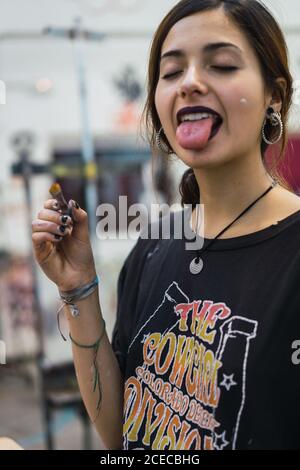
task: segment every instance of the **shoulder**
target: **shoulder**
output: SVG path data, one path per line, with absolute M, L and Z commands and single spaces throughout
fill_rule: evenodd
M 277 221 L 281 220 L 290 216 L 300 210 L 300 196 L 287 190 L 283 187 L 279 187 L 276 193 L 276 197 L 274 198 L 273 211 L 272 217 Z
M 251 231 L 256 231 L 264 229 L 270 226 L 278 225 L 280 223 L 284 223 L 289 221 L 293 215 L 297 216 L 296 215 L 300 210 L 300 198 L 298 195 L 291 192 L 280 186 L 281 187 L 276 188 L 276 193 L 274 192 L 273 198 L 271 203 L 266 210 L 262 213 L 257 215 L 255 221 L 256 225 L 254 225 L 255 229 Z M 292 217 L 293 222 L 299 219 Z

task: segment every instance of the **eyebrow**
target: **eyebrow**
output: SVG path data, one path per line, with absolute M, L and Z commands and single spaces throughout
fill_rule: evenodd
M 224 42 L 218 42 L 216 43 L 209 43 L 204 46 L 202 50 L 206 54 L 212 52 L 221 48 L 229 47 L 237 50 L 241 53 L 242 53 L 241 49 L 239 47 L 232 43 Z M 161 56 L 160 61 L 161 61 L 166 58 L 171 57 L 181 58 L 185 55 L 183 51 L 184 50 L 176 49 L 168 51 Z

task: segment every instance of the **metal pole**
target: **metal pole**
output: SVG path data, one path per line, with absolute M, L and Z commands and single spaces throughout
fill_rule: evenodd
M 29 157 L 31 144 L 32 146 L 33 139 L 32 135 L 28 133 L 19 133 L 13 140 L 13 144 L 19 157 L 22 167 L 22 172 L 20 176 L 23 178 L 24 187 L 25 193 L 27 226 L 29 230 L 28 236 L 31 241 L 32 209 L 32 201 L 30 181 L 32 171 Z M 33 313 L 35 322 L 35 326 L 38 340 L 38 351 L 37 355 L 38 363 L 38 367 L 40 367 L 40 362 L 44 356 L 43 322 L 42 315 L 42 308 L 38 288 L 38 281 L 37 266 L 33 252 L 32 244 L 30 243 L 29 257 L 31 269 L 32 277 L 33 301 Z
M 82 153 L 85 171 L 85 189 L 87 210 L 89 217 L 90 232 L 92 240 L 96 237 L 96 223 L 97 193 L 96 177 L 97 173 L 95 157 L 95 151 L 89 119 L 88 104 L 88 95 L 85 68 L 83 59 L 83 55 L 81 51 L 80 36 L 80 22 L 78 18 L 75 23 L 77 34 L 74 36 L 78 39 L 73 40 L 78 80 L 79 91 L 81 126 L 82 131 L 81 136 Z
M 81 129 L 81 140 L 82 154 L 84 165 L 85 190 L 86 208 L 89 215 L 89 225 L 92 243 L 96 236 L 96 219 L 97 197 L 97 187 L 96 183 L 97 169 L 95 159 L 95 153 L 92 134 L 90 128 L 88 108 L 88 95 L 85 69 L 83 59 L 83 55 L 80 48 L 80 39 L 101 41 L 107 36 L 102 33 L 90 32 L 82 29 L 80 18 L 76 18 L 74 27 L 70 29 L 48 27 L 43 31 L 47 34 L 57 38 L 65 38 L 73 41 L 74 47 L 76 71 L 78 79 L 80 107 Z

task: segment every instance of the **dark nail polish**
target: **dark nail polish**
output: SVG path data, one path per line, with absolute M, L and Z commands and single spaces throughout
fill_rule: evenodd
M 59 225 L 59 229 L 63 234 L 65 231 L 66 227 L 61 225 L 60 227 Z
M 61 221 L 63 224 L 67 224 L 68 220 L 68 216 L 64 215 L 65 216 L 61 216 Z
M 55 239 L 59 240 L 63 238 L 59 235 L 57 234 L 54 235 Z
M 79 209 L 80 206 L 79 205 L 76 201 L 72 200 L 72 204 L 74 208 L 75 207 L 77 209 Z

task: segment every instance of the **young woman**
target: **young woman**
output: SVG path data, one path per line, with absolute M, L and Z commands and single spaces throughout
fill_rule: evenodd
M 33 242 L 37 261 L 50 279 L 57 284 L 60 292 L 74 290 L 78 292 L 75 311 L 67 305 L 65 309 L 69 321 L 75 365 L 83 399 L 105 445 L 110 449 L 277 449 L 300 448 L 299 422 L 300 370 L 294 348 L 300 338 L 300 252 L 298 243 L 300 226 L 300 198 L 290 191 L 272 168 L 268 171 L 264 161 L 266 149 L 274 143 L 281 142 L 281 158 L 286 147 L 288 114 L 292 97 L 292 78 L 289 71 L 285 40 L 275 19 L 260 2 L 253 0 L 182 0 L 165 17 L 155 33 L 150 54 L 148 96 L 144 113 L 151 146 L 177 155 L 189 168 L 183 176 L 180 188 L 183 204 L 191 204 L 194 209 L 190 222 L 193 234 L 197 237 L 200 221 L 203 227 L 204 243 L 200 250 L 186 250 L 186 239 L 174 237 L 174 217 L 170 237 L 157 240 L 140 238 L 126 260 L 119 277 L 117 318 L 111 345 L 105 331 L 96 287 L 94 262 L 89 240 L 87 214 L 73 203 L 74 225 L 59 214 L 53 200 L 48 200 L 33 225 Z M 96 389 L 91 388 L 91 372 L 96 374 Z M 204 204 L 203 219 L 199 211 L 199 203 Z M 63 222 L 67 227 L 62 234 L 58 228 Z M 85 285 L 89 295 L 83 296 L 84 289 L 75 290 Z

